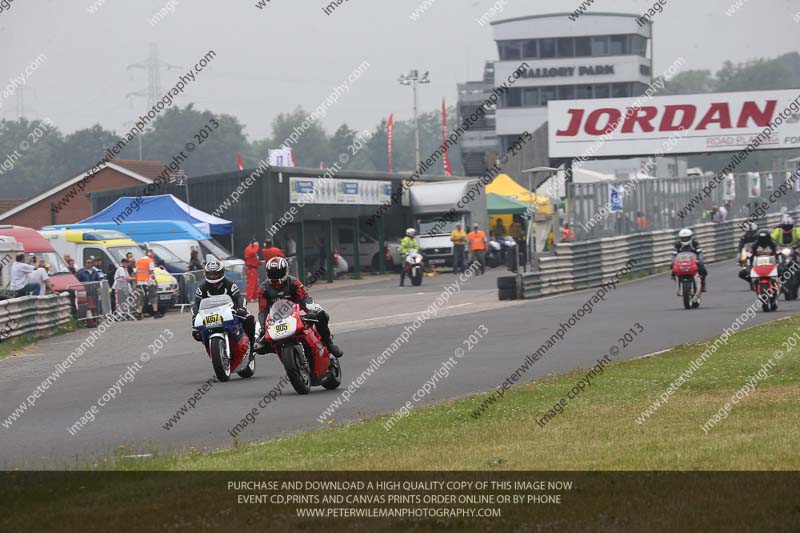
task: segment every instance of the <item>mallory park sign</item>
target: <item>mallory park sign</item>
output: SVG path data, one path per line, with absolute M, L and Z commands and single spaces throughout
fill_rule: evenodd
M 596 65 L 592 66 L 581 66 L 538 68 L 530 68 L 522 71 L 521 78 L 542 78 L 565 77 L 572 77 L 576 75 L 580 76 L 603 75 L 615 75 L 614 65 Z

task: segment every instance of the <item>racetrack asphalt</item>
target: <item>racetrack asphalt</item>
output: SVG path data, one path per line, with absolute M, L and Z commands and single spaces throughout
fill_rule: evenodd
M 189 314 L 172 312 L 162 319 L 120 323 L 113 326 L 17 420 L 8 427 L 0 426 L 0 467 L 31 469 L 83 468 L 119 449 L 123 455 L 156 451 L 179 452 L 232 446 L 234 440 L 228 432 L 281 380 L 284 370 L 275 356 L 259 356 L 255 378 L 244 380 L 234 376 L 229 383 L 217 383 L 168 431 L 162 427 L 213 374 L 209 359 L 190 335 Z M 466 337 L 483 326 L 488 332 L 418 405 L 494 389 L 594 295 L 595 289 L 524 301 L 498 302 L 495 277 L 508 273 L 498 269 L 468 280 L 435 317 L 428 319 L 394 355 L 371 375 L 331 417 L 336 425 L 375 414 L 396 412 L 464 344 Z M 710 266 L 709 291 L 699 310 L 684 310 L 667 273 L 620 284 L 584 317 L 521 378 L 524 383 L 550 374 L 591 366 L 613 346 L 621 348 L 616 361 L 719 335 L 755 300 L 739 278 L 732 260 Z M 339 392 L 316 388 L 309 395 L 299 396 L 288 386 L 239 436 L 240 443 L 254 442 L 290 432 L 328 427 L 317 419 L 363 370 L 456 279 L 447 272 L 435 278 L 425 278 L 421 287 L 398 287 L 396 278 L 339 287 L 335 285 L 310 289 L 314 296 L 332 315 L 332 328 L 345 354 L 341 361 L 345 379 Z M 40 341 L 18 356 L 0 359 L 0 423 L 88 336 L 85 329 Z M 99 409 L 96 418 L 73 436 L 67 429 L 100 398 L 167 328 L 175 336 L 123 386 L 115 398 Z M 747 326 L 797 313 L 800 303 L 781 301 L 778 313 L 759 313 Z M 637 321 L 645 330 L 624 350 L 619 340 Z

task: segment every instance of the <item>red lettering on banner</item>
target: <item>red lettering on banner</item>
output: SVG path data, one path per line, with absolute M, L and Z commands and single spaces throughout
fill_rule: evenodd
M 616 125 L 619 121 L 621 116 L 621 111 L 614 108 L 602 108 L 594 111 L 587 117 L 585 128 L 586 133 L 593 135 L 601 135 L 607 130 L 612 123 Z M 600 117 L 603 115 L 608 115 L 608 120 L 603 127 L 599 127 Z
M 626 118 L 622 127 L 622 133 L 633 133 L 634 126 L 638 123 L 643 133 L 644 132 L 651 132 L 655 129 L 651 122 L 658 115 L 658 109 L 653 106 L 644 106 L 630 114 L 626 114 Z
M 743 128 L 748 127 L 748 119 L 752 119 L 756 127 L 766 127 L 770 122 L 774 113 L 777 104 L 777 100 L 768 100 L 763 111 L 759 109 L 757 104 L 751 101 L 745 102 L 742 108 L 737 125 L 738 128 Z
M 694 121 L 697 110 L 695 105 L 667 105 L 659 127 L 659 131 L 677 131 L 681 129 L 689 129 Z M 678 111 L 682 112 L 679 124 L 674 124 L 675 116 Z
M 721 103 L 713 103 L 696 128 L 698 130 L 705 130 L 711 124 L 719 124 L 720 129 L 732 129 L 732 124 L 730 116 L 730 111 L 728 103 L 723 102 Z
M 569 125 L 566 130 L 557 131 L 556 134 L 558 136 L 576 136 L 579 131 L 580 126 L 584 114 L 584 110 L 580 109 L 570 109 L 568 112 L 572 117 Z

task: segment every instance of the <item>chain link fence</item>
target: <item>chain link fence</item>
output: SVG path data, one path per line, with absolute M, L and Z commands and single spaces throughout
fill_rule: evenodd
M 711 189 L 714 175 L 682 178 L 663 178 L 572 184 L 567 219 L 578 240 L 595 239 L 655 230 L 677 229 L 702 223 L 715 222 L 758 215 L 756 221 L 763 223 L 765 215 L 795 210 L 800 204 L 800 193 L 797 189 L 797 178 L 790 170 L 733 174 Z M 758 211 L 763 202 L 768 206 L 763 213 Z

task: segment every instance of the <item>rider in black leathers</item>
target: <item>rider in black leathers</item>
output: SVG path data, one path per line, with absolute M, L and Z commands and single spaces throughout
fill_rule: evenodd
M 227 294 L 233 302 L 235 313 L 244 318 L 244 329 L 249 338 L 251 350 L 255 341 L 255 317 L 249 314 L 245 306 L 244 299 L 237 285 L 225 277 L 225 267 L 213 259 L 204 266 L 205 281 L 198 286 L 195 295 L 195 299 L 192 309 L 192 325 L 194 325 L 194 319 L 198 312 L 201 303 L 205 298 Z M 192 335 L 195 340 L 202 341 L 198 331 L 193 330 Z
M 693 232 L 688 229 L 682 229 L 679 233 L 679 239 L 675 242 L 673 254 L 673 262 L 678 253 L 685 252 L 694 252 L 697 256 L 697 262 L 698 272 L 701 278 L 701 292 L 706 292 L 706 280 L 708 272 L 704 264 L 703 251 L 697 239 L 693 238 Z M 674 271 L 671 275 L 674 280 L 675 277 Z

